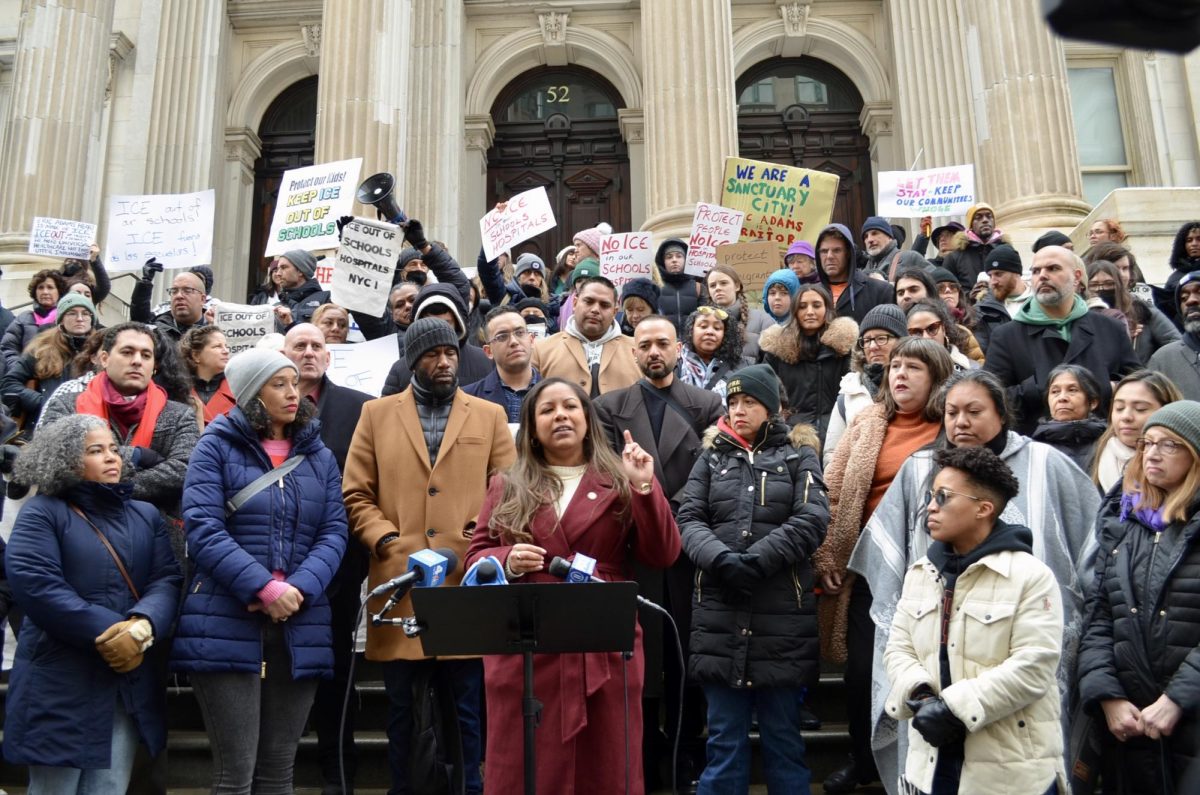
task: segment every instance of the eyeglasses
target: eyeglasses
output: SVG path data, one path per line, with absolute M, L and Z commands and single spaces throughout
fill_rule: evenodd
M 92 317 L 91 313 L 84 309 L 75 309 L 67 312 L 62 316 L 66 319 L 77 319 L 75 320 L 91 319 Z
M 519 341 L 526 340 L 529 336 L 529 332 L 527 328 L 517 328 L 510 332 L 506 331 L 498 333 L 487 342 L 493 345 L 506 344 L 511 338 Z
M 943 322 L 938 321 L 924 328 L 913 328 L 911 327 L 907 329 L 909 336 L 916 337 L 935 337 L 940 334 L 943 328 Z
M 874 336 L 860 338 L 857 342 L 857 346 L 859 350 L 864 350 L 871 347 L 884 347 L 898 338 L 890 334 L 881 334 Z
M 202 294 L 202 291 L 191 287 L 172 287 L 167 289 L 167 294 L 171 297 L 182 295 L 187 297 Z
M 937 290 L 940 295 L 946 295 L 955 294 L 959 291 L 959 286 L 957 283 L 947 282 L 938 283 Z
M 717 307 L 706 305 L 697 308 L 696 312 L 703 315 L 711 315 L 723 321 L 728 319 L 729 315 L 726 311 Z
M 1180 453 L 1186 447 L 1183 443 L 1168 439 L 1152 440 L 1146 437 L 1142 437 L 1136 440 L 1137 450 L 1145 452 L 1157 447 L 1161 454 L 1168 457 L 1172 457 Z
M 935 491 L 926 491 L 925 500 L 926 506 L 932 500 L 936 503 L 939 508 L 944 507 L 949 500 L 951 496 L 961 496 L 976 501 L 983 501 L 983 498 L 958 492 L 945 488 L 941 488 Z

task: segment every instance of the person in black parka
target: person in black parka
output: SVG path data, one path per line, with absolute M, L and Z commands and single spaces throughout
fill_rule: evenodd
M 676 329 L 676 333 L 683 339 L 684 326 L 688 318 L 700 305 L 702 292 L 699 278 L 684 272 L 688 246 L 684 241 L 676 238 L 669 238 L 661 243 L 655 254 L 655 262 L 662 280 L 657 310 L 659 314 L 670 319 Z

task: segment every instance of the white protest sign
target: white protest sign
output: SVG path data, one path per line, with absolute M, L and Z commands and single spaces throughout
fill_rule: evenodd
M 310 251 L 336 248 L 339 244 L 336 220 L 342 216 L 351 214 L 362 158 L 357 158 L 284 171 L 264 256 L 276 256 L 294 248 Z
M 340 386 L 355 389 L 379 397 L 391 367 L 400 358 L 399 349 L 395 335 L 388 335 L 371 341 L 352 344 L 333 344 L 326 346 L 331 355 L 331 362 L 326 374 L 330 381 Z
M 880 172 L 878 176 L 879 188 L 877 212 L 882 217 L 905 218 L 919 218 L 925 216 L 951 216 L 964 214 L 969 207 L 976 203 L 974 166 L 969 164 L 918 171 L 894 171 Z
M 738 242 L 745 216 L 744 212 L 716 205 L 701 202 L 697 204 L 688 244 L 688 249 L 685 265 L 685 272 L 697 276 L 704 276 L 716 263 L 716 246 Z
M 35 217 L 32 226 L 28 253 L 67 258 L 88 259 L 90 255 L 90 244 L 94 242 L 97 228 L 95 224 L 47 217 Z
M 111 272 L 138 270 L 150 257 L 156 257 L 167 269 L 212 264 L 212 243 L 215 215 L 215 192 L 210 189 L 193 193 L 110 197 L 106 241 L 104 249 L 107 269 Z
M 654 261 L 654 252 L 652 248 L 652 232 L 632 232 L 620 234 L 612 234 L 602 237 L 600 243 L 600 274 L 613 282 L 619 292 L 628 282 L 638 278 L 651 278 Z
M 539 187 L 518 194 L 507 201 L 503 209 L 492 209 L 480 221 L 480 225 L 485 255 L 490 261 L 515 245 L 551 229 L 557 226 L 545 187 Z
M 252 348 L 264 337 L 275 330 L 274 309 L 271 305 L 243 305 L 220 302 L 215 302 L 214 307 L 214 325 L 221 329 L 226 337 L 227 345 L 231 357 Z
M 360 311 L 375 316 L 381 315 L 385 310 L 403 236 L 399 227 L 392 224 L 359 218 L 355 218 L 343 227 L 341 244 L 335 258 L 331 292 L 332 302 L 350 310 Z

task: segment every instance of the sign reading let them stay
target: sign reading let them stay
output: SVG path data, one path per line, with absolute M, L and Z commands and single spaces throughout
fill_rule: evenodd
M 181 268 L 212 263 L 212 243 L 215 213 L 215 193 L 211 189 L 193 193 L 110 197 L 105 252 L 107 269 L 113 273 L 139 269 L 148 258 L 155 257 L 167 268 Z
M 347 160 L 304 167 L 284 172 L 264 256 L 275 256 L 297 248 L 310 251 L 336 248 L 339 244 L 336 220 L 351 213 L 355 189 L 361 168 L 362 158 Z
M 545 187 L 539 187 L 518 194 L 509 199 L 501 209 L 493 208 L 479 221 L 485 256 L 490 261 L 515 245 L 550 230 L 557 225 Z
M 877 213 L 883 217 L 904 218 L 918 218 L 926 216 L 954 216 L 964 214 L 969 207 L 976 203 L 974 171 L 973 164 L 917 171 L 892 171 L 879 173 L 879 191 Z
M 360 311 L 375 316 L 381 315 L 386 307 L 402 239 L 399 227 L 393 224 L 356 218 L 345 225 L 334 266 L 331 290 L 331 301 L 349 310 Z

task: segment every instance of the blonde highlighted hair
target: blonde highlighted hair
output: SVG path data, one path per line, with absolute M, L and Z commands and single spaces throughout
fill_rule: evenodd
M 1125 494 L 1138 494 L 1137 508 L 1161 512 L 1165 522 L 1186 522 L 1190 517 L 1190 508 L 1200 488 L 1200 457 L 1195 449 L 1181 437 L 1163 426 L 1155 425 L 1167 438 L 1180 444 L 1191 460 L 1189 469 L 1181 485 L 1169 491 L 1145 481 L 1143 458 L 1143 451 L 1139 449 L 1126 467 L 1122 487 Z

